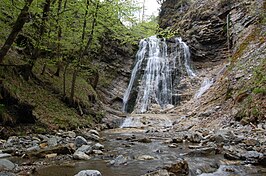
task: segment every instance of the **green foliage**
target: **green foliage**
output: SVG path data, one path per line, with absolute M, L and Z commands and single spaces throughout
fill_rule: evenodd
M 167 28 L 162 30 L 161 28 L 159 34 L 161 37 L 167 38 L 171 38 L 175 36 L 178 36 L 178 32 L 174 31 L 169 27 L 167 27 Z

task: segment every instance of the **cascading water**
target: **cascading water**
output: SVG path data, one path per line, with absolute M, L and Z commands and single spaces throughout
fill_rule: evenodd
M 194 99 L 198 99 L 199 98 L 212 86 L 214 81 L 213 79 L 205 78 L 203 82 L 202 83 L 200 88 L 194 96 Z
M 157 38 L 155 35 L 146 39 L 141 40 L 139 46 L 139 50 L 136 55 L 136 60 L 135 65 L 132 71 L 131 78 L 127 89 L 124 95 L 123 102 L 123 112 L 128 112 L 127 107 L 130 99 L 135 99 L 132 101 L 135 105 L 133 111 L 139 113 L 144 113 L 149 109 L 149 105 L 154 104 L 158 104 L 161 108 L 165 108 L 167 105 L 172 104 L 173 84 L 174 80 L 173 75 L 176 75 L 176 72 L 183 72 L 181 71 L 184 67 L 188 76 L 195 77 L 196 75 L 193 71 L 190 66 L 190 55 L 189 48 L 180 38 L 176 38 L 174 48 L 168 49 L 168 47 L 165 39 Z M 178 69 L 176 63 L 178 62 Z

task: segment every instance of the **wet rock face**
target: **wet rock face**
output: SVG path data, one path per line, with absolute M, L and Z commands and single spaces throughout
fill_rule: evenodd
M 175 31 L 179 33 L 186 41 L 189 45 L 192 52 L 192 59 L 195 61 L 219 61 L 225 57 L 225 52 L 227 48 L 226 41 L 227 41 L 226 34 L 226 17 L 218 15 L 226 13 L 226 8 L 221 8 L 217 2 L 216 3 L 209 1 L 198 1 L 189 4 L 186 2 L 175 0 L 166 0 L 162 7 L 162 11 L 160 14 L 160 27 L 164 28 L 171 27 Z M 164 8 L 169 11 L 170 8 L 175 9 L 175 12 L 171 13 L 161 13 L 165 11 Z M 163 18 L 174 19 L 170 21 L 165 21 Z
M 164 29 L 169 27 L 184 39 L 190 47 L 192 54 L 192 60 L 199 62 L 216 62 L 227 58 L 228 54 L 228 46 L 231 50 L 237 45 L 239 37 L 238 34 L 250 25 L 254 24 L 256 20 L 256 16 L 252 15 L 251 8 L 256 6 L 256 2 L 254 0 L 250 1 L 236 1 L 222 0 L 218 1 L 214 0 L 203 0 L 190 1 L 190 3 L 177 0 L 166 0 L 162 5 L 162 7 L 159 19 L 160 27 Z

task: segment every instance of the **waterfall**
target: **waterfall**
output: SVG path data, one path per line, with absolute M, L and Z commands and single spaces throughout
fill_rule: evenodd
M 139 49 L 136 55 L 136 62 L 131 74 L 131 78 L 128 86 L 123 98 L 123 112 L 126 112 L 126 106 L 129 98 L 130 92 L 132 89 L 133 83 L 134 83 L 137 72 L 138 71 L 139 71 L 141 64 L 144 58 L 146 51 L 147 43 L 148 42 L 143 39 L 140 41 L 139 48 Z
M 165 108 L 167 105 L 172 104 L 173 84 L 174 80 L 173 75 L 176 75 L 176 72 L 180 72 L 184 68 L 186 72 L 189 77 L 195 77 L 196 75 L 193 71 L 190 66 L 190 56 L 189 47 L 183 42 L 181 38 L 176 38 L 174 45 L 168 44 L 165 39 L 157 38 L 156 35 L 148 38 L 141 40 L 139 45 L 139 49 L 136 55 L 136 60 L 135 65 L 132 71 L 131 78 L 127 89 L 124 95 L 123 100 L 123 111 L 127 113 L 127 108 L 129 100 L 132 99 L 135 104 L 134 108 L 134 112 L 138 113 L 142 113 L 146 112 L 151 104 L 158 104 L 161 108 Z M 179 62 L 178 69 L 177 68 L 176 62 Z M 168 45 L 170 45 L 170 49 L 168 49 Z M 173 51 L 174 46 L 174 53 Z
M 189 48 L 185 42 L 183 42 L 181 38 L 176 38 L 181 46 L 182 50 L 183 48 L 184 56 L 183 54 L 184 58 L 184 64 L 186 71 L 188 75 L 188 76 L 193 77 L 197 76 L 196 75 L 193 71 L 190 66 L 190 53 Z M 179 61 L 180 63 L 180 60 Z
M 197 99 L 201 97 L 213 84 L 214 80 L 212 79 L 204 78 L 204 81 L 202 83 L 200 88 L 197 92 L 194 97 L 194 99 Z

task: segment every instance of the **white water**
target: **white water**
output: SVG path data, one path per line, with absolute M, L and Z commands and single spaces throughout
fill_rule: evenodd
M 197 76 L 196 75 L 193 71 L 190 66 L 190 59 L 191 55 L 189 49 L 189 48 L 185 42 L 183 42 L 181 38 L 175 38 L 177 39 L 179 43 L 181 48 L 183 49 L 184 55 L 184 63 L 186 71 L 188 75 L 188 76 L 193 77 Z M 181 64 L 182 63 L 178 64 L 181 65 Z M 179 61 L 180 63 L 180 58 Z
M 134 83 L 137 71 L 139 70 L 145 55 L 147 44 L 147 43 L 144 39 L 140 41 L 139 46 L 140 49 L 138 51 L 136 55 L 136 63 L 133 69 L 131 74 L 131 78 L 127 89 L 124 95 L 123 100 L 123 112 L 126 112 L 126 105 L 128 101 L 131 89 L 132 89 L 133 83 Z
M 160 39 L 153 36 L 146 39 L 140 40 L 139 50 L 136 56 L 136 62 L 134 68 L 133 68 L 129 85 L 124 95 L 123 102 L 123 111 L 126 112 L 128 103 L 132 92 L 133 87 L 137 87 L 137 91 L 135 90 L 136 97 L 134 109 L 134 112 L 138 113 L 142 113 L 146 112 L 149 108 L 149 104 L 158 104 L 161 108 L 165 108 L 167 105 L 172 104 L 173 83 L 172 76 L 177 71 L 176 66 L 177 68 L 176 62 L 178 62 L 179 70 L 185 69 L 188 76 L 195 77 L 196 75 L 193 71 L 190 66 L 190 56 L 189 47 L 183 42 L 181 38 L 176 38 L 175 50 L 173 53 L 169 53 L 167 44 L 165 39 Z M 169 57 L 168 55 L 172 56 L 174 57 Z
M 121 128 L 140 128 L 149 126 L 156 127 L 171 127 L 173 123 L 173 121 L 166 117 L 155 117 L 157 116 L 152 117 L 148 116 L 149 117 L 138 115 L 133 115 L 135 116 L 130 116 L 126 118 L 125 119 L 120 127 Z
M 204 80 L 201 85 L 200 89 L 198 90 L 194 96 L 194 99 L 198 99 L 199 98 L 212 86 L 214 81 L 213 79 L 205 78 L 204 79 Z

